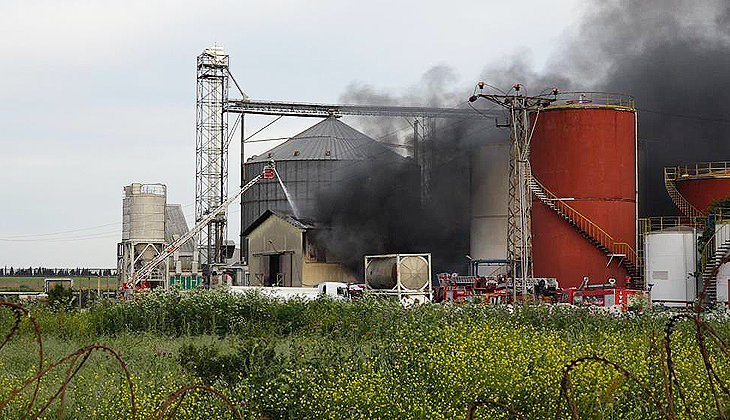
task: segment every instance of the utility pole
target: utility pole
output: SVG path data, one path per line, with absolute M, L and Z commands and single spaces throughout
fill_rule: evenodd
M 513 87 L 515 94 L 494 95 L 482 93 L 485 84 L 481 81 L 477 86 L 480 91 L 469 98 L 469 102 L 475 102 L 478 98 L 483 98 L 503 107 L 509 111 L 510 120 L 509 124 L 511 141 L 509 167 L 507 253 L 508 259 L 512 261 L 513 301 L 516 300 L 517 279 L 521 278 L 523 299 L 527 291 L 527 280 L 533 276 L 531 223 L 531 211 L 532 197 L 531 188 L 530 143 L 533 130 L 538 118 L 540 109 L 549 105 L 555 99 L 543 96 L 523 96 L 520 92 L 522 86 L 516 83 Z M 530 125 L 530 115 L 535 112 L 534 124 Z M 555 89 L 553 95 L 558 93 Z

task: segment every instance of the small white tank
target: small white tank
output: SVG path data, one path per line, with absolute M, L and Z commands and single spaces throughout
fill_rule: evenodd
M 662 304 L 666 306 L 684 306 L 695 299 L 697 294 L 694 273 L 696 269 L 696 250 L 697 232 L 694 228 L 683 226 L 647 233 L 644 238 L 645 254 L 645 278 L 646 284 L 653 284 L 651 291 L 652 302 Z
M 158 243 L 165 243 L 165 238 L 164 232 L 165 222 L 166 186 L 162 184 L 145 184 L 135 183 L 124 187 L 123 208 L 123 218 L 122 241 Z
M 430 254 L 391 254 L 393 255 L 370 256 L 366 256 L 365 279 L 367 287 L 374 289 L 392 289 L 398 287 L 408 290 L 421 290 L 428 286 L 430 281 Z

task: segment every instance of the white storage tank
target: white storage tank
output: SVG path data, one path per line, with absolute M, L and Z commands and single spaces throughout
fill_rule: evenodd
M 475 259 L 507 259 L 508 197 L 510 143 L 490 143 L 476 149 L 471 158 L 471 215 L 470 256 Z
M 124 187 L 123 206 L 123 220 L 122 241 L 156 243 L 165 243 L 165 229 L 166 186 L 162 184 L 147 184 L 135 183 Z
M 651 302 L 675 307 L 684 306 L 693 302 L 697 295 L 695 274 L 696 270 L 696 247 L 698 232 L 694 227 L 680 226 L 647 233 L 644 238 L 645 262 L 645 278 L 646 284 L 653 284 L 651 291 Z

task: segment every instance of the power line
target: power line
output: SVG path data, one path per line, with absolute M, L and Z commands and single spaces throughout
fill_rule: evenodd
M 66 237 L 62 236 L 57 238 L 46 238 L 50 236 L 56 236 L 79 232 L 111 226 L 118 225 L 122 222 L 118 221 L 111 223 L 103 224 L 94 226 L 63 231 L 47 233 L 31 234 L 12 235 L 0 237 L 0 241 L 7 242 L 45 241 L 61 240 L 65 240 L 69 238 L 75 238 L 79 236 Z M 81 236 L 86 236 L 106 234 L 113 232 L 120 232 L 115 230 L 114 231 L 90 233 Z M 189 207 L 194 205 L 194 203 L 189 203 L 181 206 L 183 208 Z M 187 218 L 193 217 L 193 214 L 182 214 Z M 149 215 L 149 214 L 142 217 L 151 218 L 156 216 L 154 215 Z
M 680 114 L 661 111 L 657 110 L 653 110 L 641 108 L 635 108 L 639 111 L 647 112 L 657 114 L 679 118 L 692 119 L 702 121 L 713 122 L 726 123 L 730 123 L 730 119 L 726 118 L 713 117 L 709 117 L 696 115 Z

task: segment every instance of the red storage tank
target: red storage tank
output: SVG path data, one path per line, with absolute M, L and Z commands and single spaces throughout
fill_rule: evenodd
M 674 183 L 681 197 L 671 197 L 682 213 L 686 213 L 682 208 L 682 203 L 676 201 L 684 199 L 697 210 L 704 214 L 711 203 L 716 200 L 730 196 L 730 162 L 705 162 L 692 165 L 680 165 L 676 167 L 665 168 L 665 179 Z
M 580 286 L 584 276 L 590 277 L 590 283 L 604 283 L 613 276 L 619 286 L 627 285 L 627 276 L 636 275 L 637 171 L 637 158 L 636 115 L 633 98 L 621 95 L 583 93 L 561 95 L 553 105 L 533 115 L 534 131 L 531 143 L 531 164 L 533 177 L 551 194 L 554 205 L 559 205 L 574 223 L 564 217 L 533 193 L 532 221 L 534 277 L 556 277 L 562 287 Z M 579 229 L 576 224 L 585 228 Z

